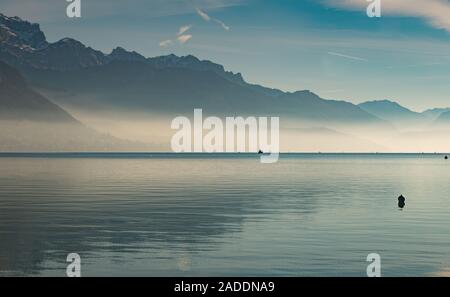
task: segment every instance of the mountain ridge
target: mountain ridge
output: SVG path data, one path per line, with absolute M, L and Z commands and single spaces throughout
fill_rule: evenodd
M 25 80 L 19 72 L 0 60 L 0 111 L 1 119 L 27 120 L 31 120 L 51 122 L 77 123 L 76 119 L 64 110 L 33 90 L 29 88 Z
M 191 116 L 194 108 L 203 108 L 205 116 L 280 116 L 280 129 L 307 129 L 311 127 L 320 127 L 333 130 L 341 134 L 333 136 L 338 142 L 348 139 L 342 135 L 350 135 L 362 140 L 389 146 L 385 139 L 395 139 L 399 126 L 415 127 L 432 121 L 426 115 L 411 111 L 395 102 L 386 100 L 371 102 L 371 104 L 383 104 L 390 107 L 381 114 L 369 109 L 367 102 L 358 105 L 342 100 L 324 99 L 310 91 L 284 92 L 280 90 L 247 83 L 241 74 L 226 70 L 224 66 L 207 60 L 201 60 L 192 55 L 180 57 L 173 54 L 156 57 L 147 57 L 119 46 L 106 54 L 85 45 L 81 42 L 70 38 L 65 38 L 53 43 L 43 42 L 39 26 L 15 24 L 7 29 L 4 20 L 0 32 L 0 59 L 19 70 L 33 88 L 37 89 L 51 101 L 80 117 L 89 112 L 89 118 L 81 118 L 82 122 L 88 121 L 92 127 L 114 135 L 108 124 L 116 124 L 123 135 L 131 134 L 130 126 L 142 131 L 142 124 L 150 130 L 145 134 L 154 140 L 156 136 L 164 134 L 171 135 L 169 119 L 181 115 Z M 8 24 L 24 22 L 19 18 L 8 18 Z M 154 117 L 164 117 L 163 124 L 152 122 Z M 326 137 L 320 137 L 321 144 L 327 145 Z M 167 138 L 155 140 L 159 143 L 168 143 Z M 37 36 L 30 39 L 25 32 L 31 32 Z M 292 138 L 313 134 L 299 133 Z M 411 120 L 415 125 L 403 125 Z M 369 147 L 373 144 L 367 143 L 360 147 Z M 118 120 L 126 124 L 121 126 L 117 124 Z M 318 134 L 327 130 L 318 130 Z M 112 113 L 118 117 L 110 117 Z M 300 139 L 307 142 L 313 140 Z
M 107 54 L 95 50 L 72 38 L 64 38 L 54 43 L 48 43 L 42 48 L 23 51 L 14 44 L 10 44 L 7 40 L 2 42 L 6 50 L 0 51 L 0 58 L 19 68 L 33 84 L 43 88 L 65 90 L 70 93 L 78 93 L 78 98 L 70 102 L 57 96 L 50 99 L 62 103 L 78 104 L 83 101 L 88 104 L 95 101 L 96 105 L 116 105 L 124 108 L 133 106 L 137 109 L 145 108 L 166 111 L 174 110 L 187 111 L 200 106 L 211 112 L 224 112 L 250 114 L 254 111 L 259 114 L 286 115 L 293 118 L 300 117 L 306 121 L 347 122 L 358 122 L 366 120 L 371 123 L 386 124 L 380 120 L 350 103 L 344 101 L 326 100 L 309 91 L 300 91 L 293 93 L 285 93 L 279 90 L 246 83 L 242 74 L 224 70 L 224 66 L 205 60 L 201 60 L 192 55 L 181 57 L 172 54 L 164 56 L 147 58 L 136 52 L 128 51 L 122 47 L 117 47 Z M 20 26 L 15 24 L 17 36 L 21 35 Z M 15 18 L 12 22 L 21 22 L 20 18 Z M 11 47 L 15 49 L 11 55 Z M 127 98 L 126 103 L 123 98 Z
M 114 150 L 114 148 L 144 148 L 143 144 L 126 141 L 98 132 L 86 126 L 63 109 L 29 87 L 23 76 L 15 69 L 0 60 L 0 151 L 4 152 L 9 151 L 69 151 Z
M 179 57 L 173 54 L 156 57 L 146 57 L 134 51 L 129 51 L 119 46 L 115 48 L 108 55 L 85 45 L 79 41 L 67 37 L 53 43 L 47 42 L 45 35 L 40 29 L 39 24 L 34 24 L 23 20 L 19 17 L 8 17 L 0 13 L 0 59 L 19 69 L 27 76 L 28 72 L 37 70 L 46 70 L 65 71 L 105 65 L 115 61 L 139 62 L 146 63 L 160 69 L 173 68 L 186 68 L 201 71 L 211 71 L 232 82 L 249 88 L 262 94 L 277 97 L 288 94 L 280 90 L 253 84 L 248 84 L 244 79 L 241 73 L 235 73 L 225 70 L 224 66 L 207 60 L 201 60 L 192 55 Z M 383 116 L 377 116 L 376 112 L 368 110 L 367 103 L 376 103 L 387 102 L 387 100 L 379 101 L 365 102 L 357 105 L 365 111 L 384 120 Z M 410 116 L 420 117 L 419 114 L 405 108 L 404 112 L 410 112 Z M 402 107 L 397 102 L 388 101 L 397 104 L 394 108 Z M 4 37 L 14 35 L 15 37 Z
M 358 104 L 359 107 L 368 112 L 376 116 L 393 124 L 398 127 L 402 127 L 413 124 L 419 126 L 425 124 L 427 120 L 426 116 L 420 113 L 411 110 L 403 106 L 396 102 L 389 100 L 377 100 L 369 101 Z
M 440 114 L 434 122 L 434 125 L 437 126 L 446 126 L 450 127 L 450 111 L 445 111 Z
M 0 14 L 0 43 L 3 47 L 0 51 L 0 59 L 1 59 L 23 70 L 29 67 L 39 69 L 50 69 L 58 71 L 74 70 L 86 67 L 93 66 L 104 65 L 113 61 L 136 61 L 145 62 L 157 67 L 168 68 L 166 67 L 188 68 L 206 71 L 213 71 L 227 79 L 236 82 L 245 83 L 242 74 L 226 71 L 222 65 L 214 63 L 208 60 L 201 60 L 191 55 L 179 57 L 173 54 L 156 57 L 146 57 L 134 51 L 129 51 L 121 47 L 115 47 L 109 55 L 85 45 L 79 41 L 68 37 L 63 38 L 53 43 L 47 42 L 45 35 L 40 29 L 40 25 L 27 22 L 18 17 L 10 17 Z
M 435 108 L 426 110 L 425 111 L 421 113 L 428 117 L 434 120 L 435 120 L 442 114 L 448 112 L 450 112 L 450 108 Z

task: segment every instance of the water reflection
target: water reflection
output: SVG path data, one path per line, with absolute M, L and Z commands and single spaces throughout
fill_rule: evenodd
M 427 176 L 437 168 L 440 175 L 450 177 L 450 173 L 427 159 L 424 163 L 408 160 L 375 160 L 369 157 L 351 159 L 347 156 L 342 159 L 291 157 L 269 167 L 249 158 L 222 159 L 162 158 L 137 159 L 115 158 L 0 158 L 0 275 L 62 275 L 65 270 L 65 259 L 68 253 L 78 252 L 84 260 L 86 273 L 93 275 L 177 275 L 182 273 L 209 275 L 278 275 L 346 275 L 361 275 L 365 270 L 365 257 L 370 252 L 383 251 L 398 262 L 385 261 L 385 271 L 394 275 L 404 272 L 421 275 L 437 269 L 436 263 L 450 265 L 445 246 L 449 244 L 450 229 L 439 223 L 448 219 L 449 209 L 438 200 L 424 202 L 416 201 L 402 220 L 387 207 L 392 194 L 407 188 L 419 198 L 437 184 L 428 184 L 423 176 L 405 175 L 412 167 L 424 166 L 420 172 Z M 421 251 L 425 245 L 433 245 L 428 253 L 437 257 L 423 261 Z M 407 251 L 396 248 L 408 242 Z M 418 177 L 422 180 L 421 186 L 414 185 Z M 389 171 L 390 168 L 400 168 L 397 172 Z M 442 207 L 440 213 L 433 208 Z M 435 216 L 429 216 L 432 209 Z
M 84 255 L 113 252 L 118 254 L 143 252 L 153 249 L 168 249 L 174 252 L 199 252 L 217 248 L 218 242 L 213 241 L 241 231 L 244 220 L 259 221 L 277 211 L 277 204 L 274 200 L 284 196 L 301 195 L 305 197 L 302 203 L 289 203 L 290 212 L 305 213 L 313 212 L 316 205 L 314 196 L 321 192 L 313 189 L 303 189 L 297 194 L 294 189 L 273 188 L 270 182 L 261 185 L 256 177 L 237 178 L 234 171 L 243 168 L 234 161 L 225 166 L 228 171 L 220 172 L 214 169 L 216 162 L 184 160 L 95 160 L 51 159 L 2 159 L 0 214 L 1 218 L 0 266 L 5 273 L 38 274 L 47 258 L 64 260 L 68 252 L 75 252 Z M 186 270 L 190 260 L 186 256 L 180 263 L 180 270 Z M 8 169 L 14 168 L 14 176 L 7 175 Z M 280 201 L 278 208 L 287 207 Z M 247 161 L 250 165 L 255 166 L 253 160 Z

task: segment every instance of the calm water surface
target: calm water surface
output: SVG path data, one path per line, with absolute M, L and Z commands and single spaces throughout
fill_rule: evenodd
M 302 276 L 365 276 L 367 264 L 366 258 L 369 253 L 379 253 L 382 258 L 382 275 L 387 276 L 431 276 L 450 275 L 450 163 L 438 155 L 284 155 L 276 165 L 260 164 L 257 156 L 247 155 L 146 155 L 114 154 L 4 155 L 0 156 L 0 275 L 65 276 L 67 253 L 78 252 L 82 259 L 82 275 L 87 276 Z M 407 197 L 406 208 L 399 210 L 396 199 L 401 193 Z

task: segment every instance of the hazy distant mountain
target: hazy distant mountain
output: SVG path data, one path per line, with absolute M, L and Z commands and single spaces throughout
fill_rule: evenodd
M 254 110 L 272 112 L 274 104 L 273 98 L 226 79 L 212 71 L 195 70 L 187 68 L 158 68 L 151 64 L 132 61 L 113 61 L 104 65 L 93 67 L 88 67 L 72 71 L 66 71 L 64 75 L 60 75 L 58 71 L 42 70 L 27 71 L 29 79 L 42 88 L 64 91 L 69 97 L 60 92 L 54 98 L 64 104 L 82 109 L 96 107 L 100 109 L 106 108 L 121 109 L 128 111 L 188 112 L 192 113 L 194 108 L 202 108 L 208 111 L 222 114 L 228 112 L 237 112 L 248 113 Z
M 395 102 L 387 100 L 383 100 L 379 101 L 372 101 L 359 104 L 358 106 L 364 110 L 382 119 L 392 123 L 400 127 L 406 125 L 415 124 L 419 125 L 424 124 L 427 118 L 422 114 L 412 111 L 406 108 Z
M 450 128 L 450 111 L 448 111 L 440 114 L 436 120 L 435 120 L 433 124 L 436 126 L 446 126 L 444 127 Z
M 0 62 L 0 151 L 89 151 L 114 150 L 127 148 L 132 149 L 145 148 L 142 144 L 123 141 L 111 136 L 101 134 L 85 126 L 64 110 L 30 88 L 19 72 L 3 62 Z
M 295 109 L 291 109 L 299 118 L 313 121 L 324 122 L 361 123 L 385 125 L 386 123 L 382 121 L 377 117 L 364 111 L 359 107 L 346 101 L 326 100 L 322 99 L 317 95 L 309 91 L 299 91 L 292 93 L 287 93 L 279 96 L 277 101 L 281 104 L 286 105 L 286 109 L 294 107 Z M 287 114 L 289 110 L 284 110 Z
M 0 119 L 4 120 L 8 119 L 19 120 L 27 120 L 51 122 L 78 123 L 75 119 L 65 111 L 28 87 L 23 77 L 15 69 L 0 61 Z
M 439 116 L 444 113 L 449 112 L 450 112 L 450 108 L 437 108 L 433 109 L 430 109 L 423 112 L 423 114 L 429 118 L 434 120 L 438 119 Z

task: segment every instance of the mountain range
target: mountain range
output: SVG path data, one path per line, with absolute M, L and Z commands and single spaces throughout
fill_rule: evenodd
M 336 144 L 341 139 L 351 145 L 350 137 L 359 143 L 366 141 L 368 151 L 381 149 L 378 140 L 371 139 L 370 135 L 383 135 L 382 139 L 389 139 L 400 133 L 405 126 L 422 128 L 450 122 L 445 109 L 417 113 L 388 100 L 367 102 L 357 105 L 344 101 L 324 99 L 308 90 L 289 93 L 280 90 L 247 83 L 241 74 L 228 71 L 221 65 L 208 61 L 201 60 L 191 55 L 180 57 L 173 55 L 147 58 L 138 53 L 118 47 L 107 54 L 89 47 L 74 39 L 66 38 L 49 44 L 39 26 L 15 17 L 10 17 L 0 14 L 0 59 L 3 76 L 0 91 L 0 120 L 54 121 L 58 120 L 84 126 L 86 124 L 105 134 L 134 141 L 141 140 L 137 135 L 137 126 L 130 123 L 146 121 L 149 137 L 145 141 L 154 143 L 169 143 L 166 138 L 170 133 L 170 119 L 179 114 L 192 115 L 193 108 L 202 108 L 205 114 L 221 116 L 280 116 L 282 129 L 289 129 L 290 138 L 305 138 L 305 128 L 315 132 L 326 131 L 325 135 L 332 133 L 338 138 L 333 140 L 333 150 L 347 150 L 348 145 L 340 149 Z M 297 130 L 302 132 L 297 135 L 291 133 Z M 301 145 L 291 150 L 302 150 Z M 323 151 L 327 151 L 325 140 Z
M 76 119 L 63 109 L 29 87 L 26 81 L 18 71 L 0 60 L 0 151 L 64 151 L 68 150 L 85 151 L 111 151 L 125 149 L 138 146 L 145 147 L 140 144 L 124 141 L 108 135 L 101 134 L 87 127 Z
M 3 62 L 0 61 L 0 84 L 1 104 L 0 115 L 2 120 L 28 120 L 44 122 L 68 123 L 74 124 L 78 122 L 69 114 L 61 108 L 30 88 L 27 84 L 25 80 L 18 71 Z

